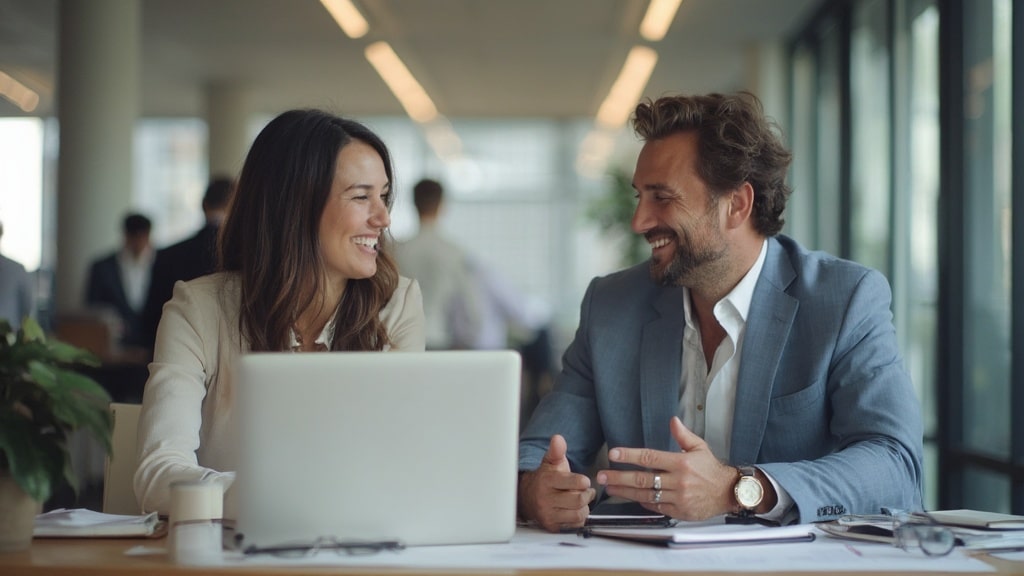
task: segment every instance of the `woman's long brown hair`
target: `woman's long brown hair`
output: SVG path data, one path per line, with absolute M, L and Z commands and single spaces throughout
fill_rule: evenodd
M 320 250 L 319 223 L 332 186 L 339 150 L 355 140 L 373 147 L 382 158 L 390 188 L 395 189 L 390 154 L 381 139 L 363 124 L 318 110 L 292 110 L 279 115 L 260 132 L 247 156 L 226 219 L 220 230 L 218 246 L 221 270 L 239 273 L 241 292 L 239 328 L 253 351 L 280 351 L 289 349 L 288 333 L 300 313 L 312 306 L 333 307 L 336 303 L 323 301 L 325 290 L 324 264 Z M 380 236 L 376 275 L 366 279 L 351 279 L 347 282 L 336 317 L 332 350 L 381 350 L 390 340 L 378 315 L 395 291 L 398 281 L 397 265 L 390 255 L 386 232 Z M 386 200 L 390 211 L 393 195 Z

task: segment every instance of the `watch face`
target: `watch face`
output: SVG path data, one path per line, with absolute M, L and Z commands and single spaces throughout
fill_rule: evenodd
M 761 484 L 755 479 L 751 477 L 741 477 L 735 487 L 735 495 L 740 505 L 746 508 L 752 508 L 757 506 L 760 502 L 763 496 L 763 490 Z

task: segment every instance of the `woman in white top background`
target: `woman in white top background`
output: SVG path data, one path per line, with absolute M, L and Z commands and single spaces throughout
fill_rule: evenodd
M 142 510 L 166 513 L 170 505 L 170 484 L 181 479 L 218 481 L 226 492 L 234 479 L 232 396 L 235 386 L 234 367 L 240 353 L 264 351 L 350 351 L 425 350 L 422 298 L 417 282 L 399 276 L 387 243 L 394 184 L 391 158 L 382 140 L 360 123 L 317 110 L 293 110 L 276 117 L 258 135 L 247 156 L 219 238 L 220 272 L 176 285 L 173 298 L 165 305 L 159 326 L 139 423 L 139 458 L 133 486 Z M 225 503 L 225 518 L 235 517 L 230 496 Z

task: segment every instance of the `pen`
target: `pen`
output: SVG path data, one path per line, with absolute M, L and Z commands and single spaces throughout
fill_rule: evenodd
M 851 545 L 847 544 L 846 543 L 845 547 L 856 555 L 860 557 L 864 556 L 863 555 L 860 551 Z

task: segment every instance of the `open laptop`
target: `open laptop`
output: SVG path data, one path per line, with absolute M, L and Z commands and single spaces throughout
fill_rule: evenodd
M 416 353 L 265 353 L 242 355 L 234 402 L 239 431 L 238 471 L 235 486 L 238 508 L 236 528 L 247 548 L 309 543 L 321 538 L 360 542 L 399 541 L 405 545 L 463 544 L 508 541 L 515 531 L 518 420 L 521 360 L 513 351 L 440 351 Z

